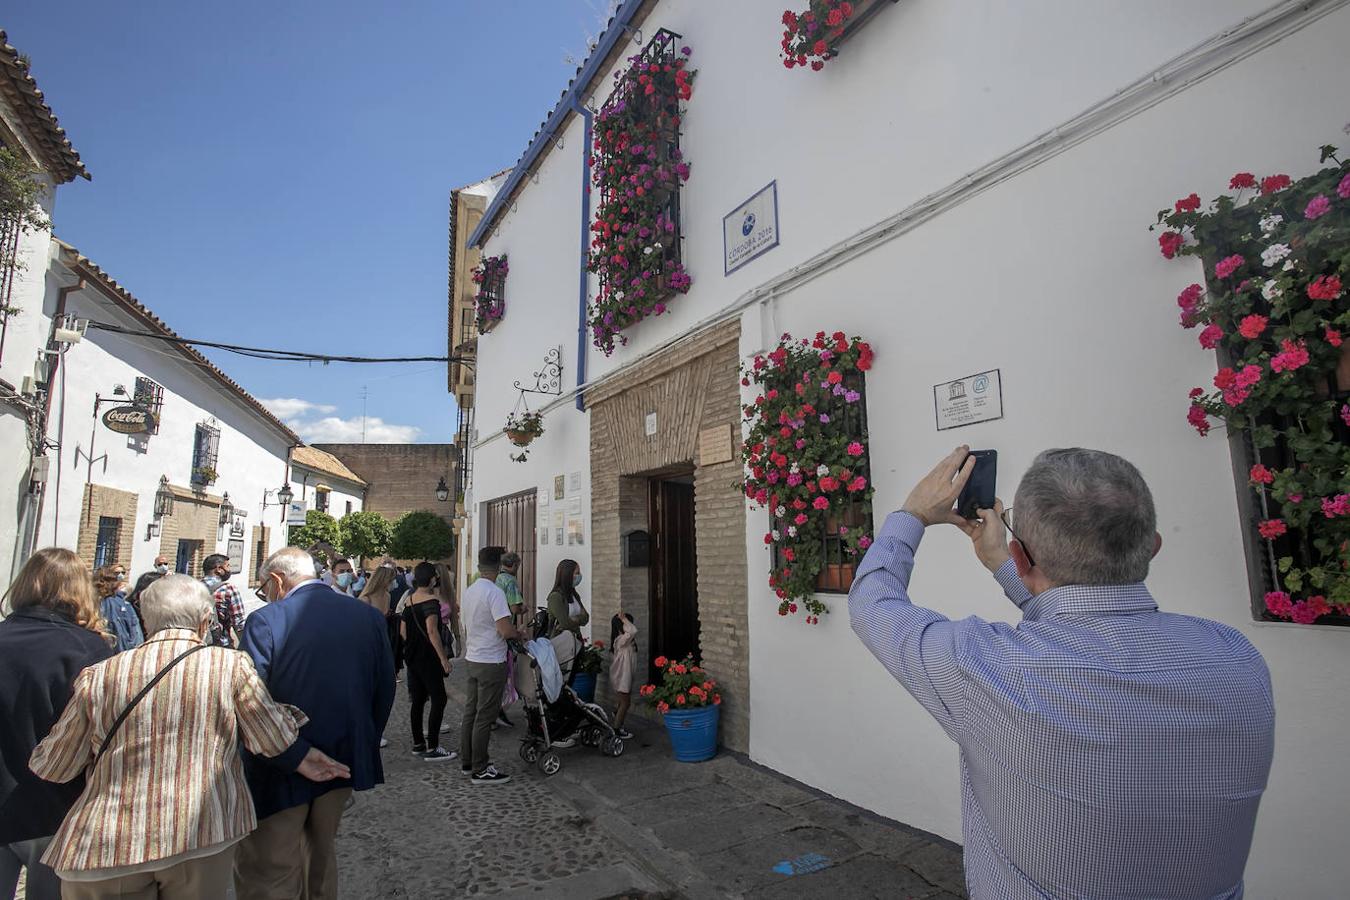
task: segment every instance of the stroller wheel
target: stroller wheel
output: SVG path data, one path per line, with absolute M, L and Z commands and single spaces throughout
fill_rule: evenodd
M 583 744 L 589 747 L 595 747 L 599 745 L 600 741 L 600 732 L 595 726 L 591 726 L 584 729 L 581 733 L 580 737 Z
M 622 755 L 624 748 L 624 743 L 623 739 L 616 736 L 607 737 L 601 742 L 600 747 L 601 751 L 604 755 L 616 758 Z
M 539 757 L 539 748 L 532 742 L 523 742 L 520 748 L 519 754 L 522 760 L 528 764 L 535 764 Z
M 549 750 L 538 757 L 538 765 L 542 773 L 546 776 L 552 776 L 558 773 L 562 766 L 562 761 L 560 756 L 556 751 Z

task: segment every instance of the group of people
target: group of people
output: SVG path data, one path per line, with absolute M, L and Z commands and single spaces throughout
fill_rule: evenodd
M 27 868 L 27 896 L 33 900 L 118 897 L 225 898 L 232 883 L 239 900 L 336 897 L 335 833 L 352 793 L 384 781 L 379 744 L 395 695 L 393 656 L 384 615 L 322 582 L 308 551 L 287 547 L 268 558 L 259 572 L 261 584 L 248 607 L 229 581 L 228 558 L 207 557 L 204 580 L 160 571 L 127 592 L 125 569 L 99 570 L 97 582 L 76 553 L 53 547 L 33 554 L 5 595 L 7 617 L 0 624 L 0 796 L 0 895 L 12 893 L 21 868 Z

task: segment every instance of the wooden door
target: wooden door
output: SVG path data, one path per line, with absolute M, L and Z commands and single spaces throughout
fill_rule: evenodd
M 519 587 L 527 610 L 532 614 L 544 598 L 537 596 L 536 553 L 536 490 L 532 490 L 488 501 L 485 536 L 485 546 L 500 546 L 518 553 L 521 559 L 518 575 Z M 550 573 L 548 587 L 552 587 L 552 577 Z
M 699 635 L 695 540 L 694 487 L 689 483 L 653 479 L 650 483 L 651 556 L 650 577 L 651 614 L 649 660 L 662 656 L 672 659 L 680 659 L 687 655 L 699 656 Z M 651 674 L 654 679 L 656 670 L 652 666 Z

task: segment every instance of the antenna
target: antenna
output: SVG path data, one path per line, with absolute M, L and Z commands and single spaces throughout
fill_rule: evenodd
M 368 393 L 368 387 L 363 384 L 362 391 L 362 432 L 361 443 L 364 444 L 366 440 L 366 409 Z

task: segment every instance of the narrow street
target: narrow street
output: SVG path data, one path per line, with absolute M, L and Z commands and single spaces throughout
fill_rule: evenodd
M 514 777 L 508 785 L 476 788 L 460 778 L 458 761 L 431 764 L 411 756 L 406 692 L 402 688 L 387 732 L 386 785 L 361 795 L 344 819 L 339 845 L 343 898 L 431 898 L 471 896 L 585 898 L 644 897 L 681 898 L 743 897 L 950 898 L 965 896 L 959 848 L 882 819 L 724 753 L 707 763 L 693 765 L 674 763 L 661 725 L 641 719 L 633 723 L 636 736 L 619 760 L 585 748 L 564 751 L 564 770 L 548 780 L 516 755 L 523 714 L 514 711 L 515 728 L 493 733 L 494 760 Z M 457 748 L 460 671 L 452 677 L 444 746 Z

